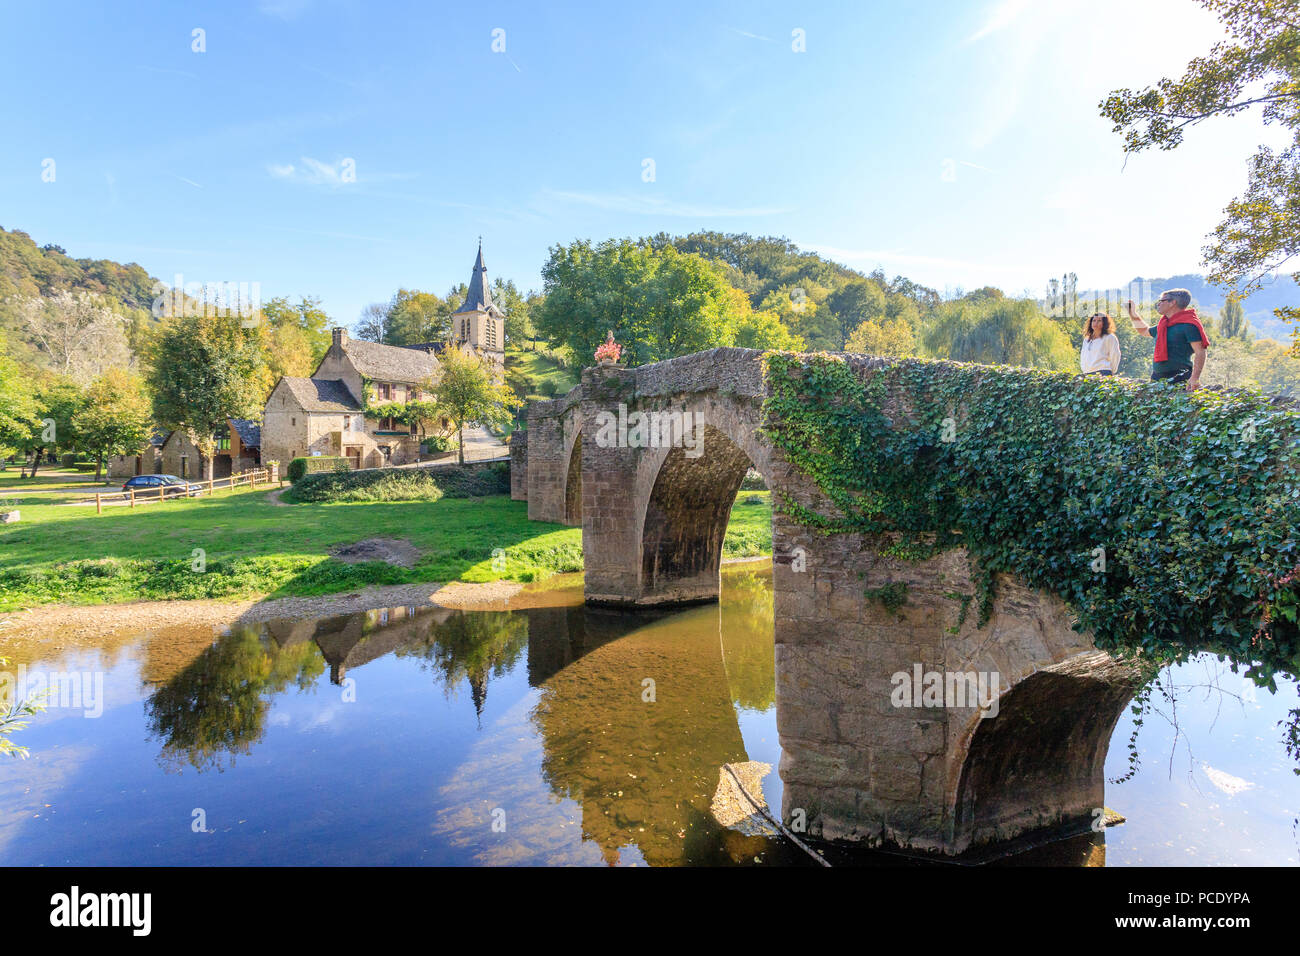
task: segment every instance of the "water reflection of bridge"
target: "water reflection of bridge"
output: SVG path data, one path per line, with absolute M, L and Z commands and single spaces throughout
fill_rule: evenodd
M 556 591 L 514 611 L 398 607 L 323 619 L 284 620 L 234 629 L 158 688 L 148 708 L 168 753 L 202 769 L 224 754 L 246 753 L 261 738 L 269 698 L 295 684 L 305 686 L 328 670 L 331 682 L 364 681 L 364 667 L 383 658 L 416 658 L 446 688 L 468 685 L 475 710 L 482 715 L 493 677 L 526 665 L 527 683 L 539 693 L 519 714 L 499 714 L 475 736 L 470 755 L 436 797 L 434 834 L 485 863 L 573 860 L 573 838 L 557 822 L 561 805 L 576 815 L 584 845 L 593 845 L 606 863 L 636 858 L 655 865 L 735 862 L 763 854 L 768 861 L 806 862 L 792 848 L 722 828 L 709 813 L 721 765 L 749 759 L 738 721 L 738 708 L 766 711 L 775 703 L 770 575 L 764 570 L 728 571 L 721 603 L 685 609 L 632 612 L 579 605 L 580 592 Z M 491 837 L 491 812 L 502 805 L 515 814 L 504 838 Z

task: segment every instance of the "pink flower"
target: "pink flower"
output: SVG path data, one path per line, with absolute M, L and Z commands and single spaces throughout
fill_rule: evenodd
M 597 347 L 593 356 L 599 361 L 603 361 L 607 359 L 613 362 L 617 362 L 621 354 L 621 345 L 614 342 L 612 330 L 608 332 L 606 341 Z

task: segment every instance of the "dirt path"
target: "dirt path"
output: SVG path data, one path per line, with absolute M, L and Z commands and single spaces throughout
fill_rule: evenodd
M 0 653 L 8 642 L 33 638 L 89 641 L 124 630 L 140 631 L 180 625 L 195 626 L 222 626 L 238 623 L 256 623 L 281 618 L 311 618 L 350 614 L 377 608 L 438 605 L 453 607 L 472 607 L 508 600 L 523 587 L 515 582 L 500 581 L 482 584 L 419 584 L 372 586 L 353 592 L 324 596 L 275 598 L 254 597 L 231 601 L 207 600 L 145 602 L 89 606 L 47 605 L 0 616 Z

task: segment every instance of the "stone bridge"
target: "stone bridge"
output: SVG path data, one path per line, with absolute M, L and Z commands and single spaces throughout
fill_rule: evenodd
M 788 824 L 804 820 L 811 836 L 958 854 L 970 848 L 1039 832 L 1063 833 L 1088 827 L 1103 807 L 1105 758 L 1113 727 L 1136 688 L 1136 675 L 1071 628 L 1071 612 L 1061 600 L 1002 579 L 989 622 L 981 629 L 967 609 L 975 589 L 965 551 L 950 551 L 918 564 L 886 557 L 880 543 L 854 534 L 814 534 L 774 508 L 772 533 L 778 728 L 782 747 L 783 815 Z M 630 606 L 684 604 L 717 600 L 724 535 L 732 506 L 748 469 L 760 471 L 773 491 L 815 508 L 828 505 L 818 487 L 788 464 L 759 431 L 764 385 L 760 351 L 724 347 L 643 367 L 591 367 L 566 397 L 529 406 L 526 442 L 515 445 L 513 496 L 527 499 L 529 519 L 582 526 L 587 604 Z M 906 603 L 886 607 L 878 596 L 883 585 L 906 583 Z M 980 679 L 998 682 L 983 699 L 996 701 L 983 717 L 974 692 Z M 919 692 L 937 679 L 947 685 L 950 697 L 937 701 Z M 901 684 L 916 692 L 918 707 L 900 701 Z M 881 359 L 849 357 L 869 368 Z

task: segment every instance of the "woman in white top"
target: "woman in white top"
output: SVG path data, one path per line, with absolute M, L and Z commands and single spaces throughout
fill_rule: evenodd
M 1111 316 L 1103 313 L 1097 313 L 1090 317 L 1084 331 L 1080 360 L 1081 371 L 1085 374 L 1113 375 L 1118 372 L 1121 356 L 1119 341 L 1113 330 Z

